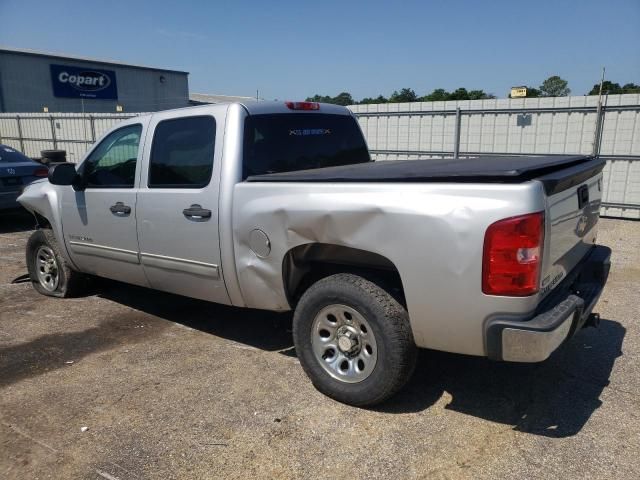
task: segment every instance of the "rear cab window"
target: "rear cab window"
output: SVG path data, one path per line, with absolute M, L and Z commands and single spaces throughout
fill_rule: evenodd
M 362 163 L 371 161 L 364 138 L 355 119 L 348 115 L 319 114 L 311 113 L 293 113 L 291 114 L 261 114 L 248 116 L 245 120 L 243 158 L 243 180 L 249 176 L 303 170 Z

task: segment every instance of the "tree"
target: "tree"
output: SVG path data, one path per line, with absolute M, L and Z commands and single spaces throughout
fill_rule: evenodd
M 357 103 L 361 104 L 373 104 L 388 103 L 388 99 L 382 95 L 377 96 L 379 97 L 373 98 L 367 97 L 363 98 L 360 102 Z
M 393 92 L 388 101 L 394 103 L 399 103 L 414 102 L 418 100 L 418 98 L 414 90 L 410 88 L 403 88 L 400 92 L 396 91 Z
M 618 83 L 614 83 L 608 80 L 604 80 L 602 84 L 602 92 L 606 94 L 618 94 L 622 92 L 622 87 Z M 593 86 L 593 87 L 588 93 L 588 95 L 599 95 L 600 89 L 600 84 L 598 83 Z
M 493 94 L 488 94 L 482 90 L 475 90 L 467 91 L 467 89 L 461 87 L 452 92 L 448 92 L 443 89 L 435 89 L 429 94 L 419 98 L 420 101 L 436 101 L 459 100 L 470 100 L 489 99 L 496 98 Z
M 459 88 L 449 94 L 448 99 L 449 100 L 468 100 L 469 98 L 469 94 L 466 88 Z
M 317 94 L 312 97 L 308 97 L 304 100 L 307 101 L 314 102 L 327 103 L 331 103 L 332 97 L 327 96 L 323 96 Z
M 342 92 L 333 98 L 331 103 L 332 103 L 343 106 L 352 105 L 356 103 L 350 93 L 346 92 Z
M 344 106 L 351 105 L 356 103 L 350 93 L 346 92 L 342 92 L 335 97 L 319 95 L 317 94 L 312 97 L 307 97 L 306 101 L 335 104 Z
M 602 90 L 603 94 L 617 94 L 636 93 L 640 93 L 640 86 L 633 83 L 628 83 L 621 86 L 617 83 L 612 82 L 608 80 L 605 80 L 602 85 L 603 85 Z M 594 85 L 592 89 L 588 93 L 588 95 L 598 95 L 600 90 L 600 83 Z
M 558 97 L 565 96 L 569 95 L 571 91 L 568 87 L 568 82 L 560 77 L 556 75 L 550 77 L 543 82 L 539 88 L 542 97 Z
M 496 99 L 495 95 L 486 93 L 482 90 L 472 90 L 468 92 L 469 99 L 471 100 L 492 99 Z
M 424 101 L 445 101 L 447 100 L 449 96 L 449 92 L 441 88 L 437 89 L 434 89 L 431 93 L 420 98 L 419 100 Z
M 542 92 L 540 90 L 533 87 L 527 87 L 527 92 L 526 97 L 529 98 L 537 98 L 541 96 L 542 96 Z
M 632 83 L 628 83 L 622 86 L 622 93 L 640 93 L 640 85 L 639 85 Z

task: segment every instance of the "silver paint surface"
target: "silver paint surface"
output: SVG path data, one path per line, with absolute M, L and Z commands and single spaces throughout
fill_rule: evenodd
M 224 104 L 164 111 L 153 114 L 149 124 L 150 133 L 147 137 L 142 155 L 141 170 L 137 192 L 137 237 L 144 271 L 151 288 L 223 304 L 229 304 L 230 300 L 220 271 L 221 259 L 219 228 L 219 211 L 218 203 L 226 117 L 229 105 Z M 202 188 L 148 188 L 148 181 L 152 139 L 156 126 L 163 121 L 197 116 L 214 117 L 216 126 L 212 175 L 209 184 Z M 185 217 L 183 210 L 195 204 L 211 211 L 211 218 L 196 220 Z
M 240 285 L 247 307 L 286 310 L 290 308 L 282 281 L 282 263 L 288 251 L 300 245 L 314 243 L 334 244 L 369 251 L 385 257 L 395 265 L 401 277 L 415 340 L 418 346 L 483 356 L 483 319 L 497 312 L 527 313 L 534 309 L 538 301 L 537 296 L 518 298 L 487 296 L 481 292 L 482 251 L 485 231 L 488 225 L 502 218 L 543 210 L 545 198 L 540 182 L 530 182 L 517 185 L 495 184 L 471 184 L 313 183 L 260 183 L 236 184 L 234 198 L 234 230 L 236 261 Z M 249 234 L 255 227 L 263 231 L 271 238 L 272 251 L 268 258 L 260 258 L 251 251 Z
M 241 174 L 244 119 L 250 113 L 290 113 L 282 103 L 263 102 L 244 105 L 238 104 L 198 107 L 162 112 L 130 120 L 126 123 L 144 123 L 144 148 L 140 148 L 136 188 L 128 190 L 134 197 L 123 199 L 122 192 L 85 193 L 85 198 L 104 211 L 116 201 L 124 201 L 134 209 L 127 218 L 114 217 L 112 225 L 83 224 L 80 210 L 83 204 L 70 187 L 60 187 L 36 181 L 19 197 L 23 206 L 48 218 L 68 260 L 80 270 L 189 296 L 240 306 L 279 311 L 291 310 L 283 279 L 283 262 L 291 248 L 318 243 L 348 247 L 381 255 L 396 267 L 402 281 L 414 337 L 420 347 L 477 355 L 485 355 L 483 326 L 486 319 L 498 313 L 524 317 L 535 309 L 544 293 L 521 298 L 484 295 L 481 290 L 482 256 L 485 228 L 499 219 L 545 210 L 545 238 L 542 279 L 552 279 L 572 268 L 595 238 L 594 216 L 585 220 L 577 210 L 576 187 L 547 199 L 541 183 L 533 180 L 522 184 L 390 183 L 242 183 Z M 159 120 L 194 115 L 214 115 L 217 125 L 213 178 L 208 186 L 200 190 L 148 189 L 146 185 L 152 130 Z M 194 202 L 213 211 L 209 222 L 190 222 L 180 212 Z M 269 255 L 258 255 L 251 235 L 257 228 L 269 238 Z M 600 201 L 595 177 L 588 183 L 592 202 Z M 340 107 L 323 105 L 320 113 L 351 114 Z M 62 233 L 91 238 L 94 242 L 71 242 Z M 122 220 L 130 222 L 125 233 L 114 228 Z M 592 227 L 583 233 L 584 221 Z M 62 207 L 60 197 L 67 199 Z

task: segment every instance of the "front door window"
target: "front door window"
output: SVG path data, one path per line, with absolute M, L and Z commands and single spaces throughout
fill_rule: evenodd
M 142 129 L 142 125 L 129 125 L 113 132 L 104 139 L 84 163 L 81 172 L 88 188 L 133 188 L 135 184 L 135 174 L 140 140 Z

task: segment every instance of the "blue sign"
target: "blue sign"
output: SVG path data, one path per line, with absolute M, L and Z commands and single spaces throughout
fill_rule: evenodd
M 57 65 L 51 64 L 50 67 L 54 96 L 58 97 L 73 98 L 108 99 L 114 100 L 118 98 L 117 93 L 117 87 L 115 71 L 69 66 Z

